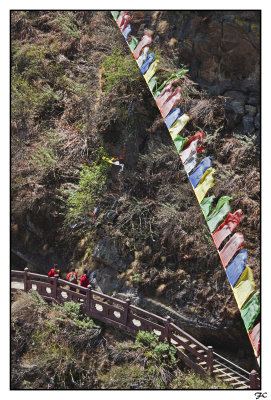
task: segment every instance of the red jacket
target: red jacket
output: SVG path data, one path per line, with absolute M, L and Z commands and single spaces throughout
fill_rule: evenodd
M 71 274 L 75 274 L 76 278 L 76 282 L 72 282 L 76 284 L 77 284 L 78 276 L 77 278 L 77 273 L 73 271 L 72 271 L 69 273 L 68 274 L 66 278 L 67 281 L 69 281 L 69 279 L 71 275 Z
M 49 272 L 48 275 L 48 277 L 54 277 L 55 276 L 57 272 L 52 268 Z M 50 284 L 53 284 L 53 281 L 50 281 Z
M 80 281 L 80 285 L 84 287 L 87 287 L 89 283 L 89 279 L 87 277 L 85 273 L 81 278 Z

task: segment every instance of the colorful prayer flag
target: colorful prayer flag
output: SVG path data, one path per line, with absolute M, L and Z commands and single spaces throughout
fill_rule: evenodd
M 230 235 L 236 228 L 239 223 L 241 222 L 242 218 L 242 210 L 239 209 L 232 214 L 230 213 L 229 212 L 224 222 L 220 225 L 218 227 L 213 234 L 213 239 L 216 246 L 218 248 L 226 237 Z
M 249 332 L 249 336 L 254 352 L 255 356 L 258 358 L 260 354 L 260 322 Z
M 226 216 L 230 211 L 230 203 L 231 197 L 227 196 L 222 196 L 218 201 L 217 205 L 210 215 L 206 218 L 207 223 L 211 232 L 213 232 L 219 224 L 223 221 Z
M 149 50 L 149 47 L 145 47 L 142 52 L 139 58 L 136 60 L 138 64 L 139 68 L 141 68 L 141 67 L 145 61 L 147 57 L 147 54 Z
M 242 233 L 239 232 L 234 234 L 231 238 L 225 245 L 219 253 L 224 268 L 226 268 L 229 262 L 235 254 L 241 248 L 244 243 L 244 237 Z
M 169 129 L 170 134 L 173 140 L 175 140 L 175 139 L 187 123 L 189 121 L 189 117 L 187 114 L 183 114 L 180 118 L 177 119 L 174 123 Z M 186 143 L 189 139 L 187 138 L 186 142 L 183 144 L 187 144 Z
M 226 273 L 230 283 L 233 288 L 235 286 L 246 267 L 245 263 L 247 258 L 248 254 L 246 250 L 241 250 L 231 263 L 226 269 Z
M 180 101 L 181 97 L 181 89 L 178 87 L 177 87 L 170 97 L 165 101 L 160 109 L 160 111 L 162 115 L 163 118 L 165 118 L 174 106 Z
M 215 172 L 215 170 L 214 168 L 210 168 L 205 171 L 205 172 L 199 183 L 195 189 L 195 193 L 199 203 L 201 203 L 201 202 L 210 188 L 214 186 L 214 178 L 213 176 Z
M 236 285 L 233 288 L 233 292 L 238 305 L 239 309 L 241 309 L 243 305 L 248 298 L 253 292 L 255 289 L 255 283 L 253 278 L 253 274 L 250 268 L 247 266 L 245 269 Z
M 118 18 L 119 12 L 120 11 L 111 11 L 111 13 L 114 19 L 116 20 Z
M 126 41 L 128 40 L 128 36 L 131 32 L 131 26 L 129 23 L 124 30 L 123 29 L 123 33 L 122 31 L 124 37 Z
M 138 43 L 138 41 L 136 37 L 132 36 L 131 43 L 130 41 L 129 46 L 132 52 L 133 52 L 133 51 L 136 47 Z
M 187 161 L 183 164 L 186 172 L 188 174 L 194 169 L 197 163 L 197 153 L 196 151 L 186 160 Z
M 192 185 L 194 188 L 198 185 L 200 180 L 205 172 L 208 168 L 211 168 L 211 159 L 210 157 L 206 157 L 200 162 L 198 166 L 189 177 L 190 180 Z
M 181 70 L 175 74 L 175 73 L 171 75 L 168 79 L 164 81 L 160 87 L 158 88 L 154 94 L 154 98 L 157 99 L 157 98 L 160 94 L 164 88 L 167 84 L 169 82 L 173 79 L 177 78 L 178 79 L 182 77 L 188 71 L 187 69 L 183 69 Z
M 181 116 L 181 112 L 180 108 L 174 108 L 168 115 L 164 120 L 168 129 L 172 126 L 175 121 Z
M 140 53 L 144 47 L 148 46 L 152 43 L 152 39 L 149 33 L 146 33 L 138 44 L 136 48 L 133 52 L 134 58 L 137 59 L 139 58 L 140 54 Z
M 157 84 L 156 77 L 157 76 L 153 76 L 149 82 L 148 83 L 149 88 L 151 91 L 151 93 Z
M 183 148 L 185 148 L 180 154 L 181 162 L 182 160 L 183 164 L 192 156 L 192 154 L 196 152 L 197 150 L 198 140 L 196 140 L 191 143 L 190 142 L 190 146 L 186 148 L 186 147 L 187 141 L 184 145 Z
M 176 135 L 178 136 L 174 139 L 174 143 L 176 147 L 178 153 L 180 153 L 181 152 L 184 145 L 188 139 L 189 138 L 184 138 L 179 135 Z
M 149 54 L 148 54 L 145 61 L 141 67 L 140 69 L 142 74 L 144 75 L 147 71 L 152 62 L 155 60 L 154 54 L 153 52 Z
M 200 206 L 202 210 L 205 217 L 206 218 L 210 212 L 212 208 L 213 202 L 215 198 L 215 196 L 213 195 L 211 196 L 206 198 L 201 201 Z
M 245 326 L 248 332 L 253 328 L 255 321 L 260 313 L 260 308 L 259 291 L 257 291 L 251 298 L 242 308 L 240 312 L 241 312 L 241 316 L 243 320 Z
M 145 74 L 143 75 L 147 83 L 149 82 L 155 73 L 158 65 L 158 61 L 154 61 L 150 66 Z

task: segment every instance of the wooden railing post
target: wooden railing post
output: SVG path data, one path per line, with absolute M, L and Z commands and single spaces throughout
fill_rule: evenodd
M 24 291 L 27 292 L 27 286 L 28 274 L 28 270 L 30 270 L 26 267 L 24 270 Z
M 169 326 L 172 320 L 170 316 L 167 316 L 166 319 L 166 321 L 164 325 L 165 325 L 165 338 L 169 341 L 170 341 L 169 336 Z
M 53 286 L 53 297 L 56 302 L 57 299 L 57 288 L 59 275 L 57 273 L 54 277 Z
M 123 322 L 126 327 L 128 320 L 128 314 L 130 303 L 130 299 L 127 299 L 125 302 L 124 311 L 124 315 Z
M 252 370 L 249 375 L 250 388 L 253 389 L 259 389 L 258 379 L 258 375 L 260 375 L 254 370 Z
M 213 373 L 213 348 L 212 346 L 208 346 L 207 359 L 207 371 L 209 375 L 212 375 Z
M 90 284 L 87 286 L 86 299 L 86 311 L 89 316 L 90 316 L 91 300 L 91 293 L 92 287 Z

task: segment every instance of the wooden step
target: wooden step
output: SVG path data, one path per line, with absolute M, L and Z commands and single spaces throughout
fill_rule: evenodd
M 244 385 L 236 387 L 234 388 L 238 390 L 243 389 L 249 389 L 249 387 L 247 386 L 242 386 Z
M 177 337 L 182 341 L 185 343 L 188 343 L 189 341 L 189 340 L 181 336 L 177 335 L 175 336 Z
M 238 385 L 246 386 L 246 383 L 241 381 L 239 381 L 235 383 L 230 384 L 233 386 L 240 386 Z
M 234 381 L 238 380 L 238 378 L 233 376 L 233 377 L 226 378 L 222 379 L 226 382 L 230 382 L 234 380 L 236 380 Z
M 220 373 L 226 372 L 229 370 L 223 367 L 220 368 L 219 369 L 217 368 L 213 368 L 213 373 L 217 373 L 215 374 Z

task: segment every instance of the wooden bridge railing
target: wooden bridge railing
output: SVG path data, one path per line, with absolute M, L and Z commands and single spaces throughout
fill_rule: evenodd
M 171 322 L 171 317 L 164 318 L 130 304 L 129 300 L 123 301 L 99 292 L 92 289 L 90 285 L 86 288 L 80 286 L 61 279 L 57 276 L 50 278 L 44 275 L 29 272 L 28 267 L 23 271 L 11 270 L 11 282 L 20 282 L 24 284 L 24 291 L 27 292 L 31 289 L 35 290 L 45 299 L 54 301 L 58 303 L 63 303 L 67 301 L 73 301 L 82 304 L 82 310 L 86 315 L 125 330 L 136 335 L 139 330 L 143 330 L 156 333 L 161 341 L 167 340 L 176 347 L 178 352 L 178 356 L 191 368 L 197 372 L 203 374 L 207 373 L 211 375 L 213 371 L 213 350 L 211 346 L 207 347 L 188 334 L 180 328 Z M 206 362 L 206 370 L 196 363 L 197 358 Z M 182 346 L 187 351 L 185 352 L 177 348 Z M 79 293 L 75 291 L 79 288 Z

